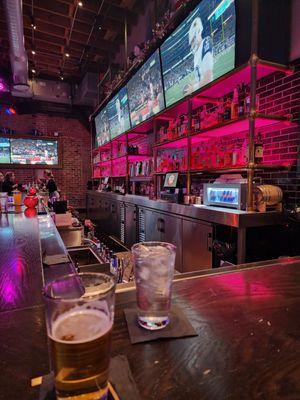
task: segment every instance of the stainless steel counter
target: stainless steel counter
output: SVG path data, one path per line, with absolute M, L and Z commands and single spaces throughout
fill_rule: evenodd
M 88 194 L 97 196 L 97 195 L 106 197 L 109 199 L 133 204 L 142 207 L 150 208 L 162 212 L 174 214 L 199 220 L 211 223 L 229 226 L 237 228 L 245 228 L 272 225 L 281 225 L 284 221 L 284 214 L 276 211 L 263 213 L 259 212 L 250 212 L 210 206 L 202 206 L 198 207 L 191 205 L 190 206 L 179 204 L 171 203 L 159 200 L 151 200 L 146 197 L 131 195 L 119 195 L 114 193 L 89 191 Z

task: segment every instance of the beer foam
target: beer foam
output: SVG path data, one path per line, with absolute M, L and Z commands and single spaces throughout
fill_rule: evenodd
M 109 316 L 105 312 L 95 309 L 80 308 L 75 310 L 71 310 L 61 315 L 53 322 L 52 329 L 52 335 L 49 336 L 56 342 L 74 344 L 80 344 L 92 341 L 106 334 L 112 328 L 112 321 L 109 320 Z

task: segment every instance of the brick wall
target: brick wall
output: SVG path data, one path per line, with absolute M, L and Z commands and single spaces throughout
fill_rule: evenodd
M 35 129 L 47 136 L 53 136 L 53 132 L 59 132 L 59 136 L 62 147 L 62 157 L 63 169 L 53 169 L 54 175 L 62 194 L 67 196 L 71 204 L 77 207 L 85 207 L 86 182 L 91 178 L 90 161 L 90 150 L 91 142 L 90 133 L 86 129 L 78 120 L 39 114 L 35 115 L 23 115 L 9 116 L 0 111 L 0 127 L 4 127 L 12 129 L 19 134 L 26 134 Z M 36 174 L 36 169 L 16 168 L 10 167 L 9 169 L 14 171 L 16 176 L 17 181 L 22 182 L 34 181 Z M 0 165 L 0 170 L 6 172 Z
M 281 124 L 277 127 L 267 128 L 262 131 L 264 146 L 264 164 L 277 164 L 290 165 L 291 171 L 278 171 L 266 172 L 259 175 L 266 184 L 274 184 L 279 186 L 284 190 L 286 203 L 290 206 L 300 205 L 300 129 L 299 125 L 300 97 L 300 62 L 296 66 L 294 74 L 287 76 L 277 73 L 260 81 L 258 85 L 258 92 L 260 96 L 260 111 L 269 114 L 285 115 L 290 114 L 298 124 L 294 126 L 289 126 L 286 124 Z

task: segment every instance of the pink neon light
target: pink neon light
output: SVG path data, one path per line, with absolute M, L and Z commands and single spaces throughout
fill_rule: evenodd
M 176 149 L 182 148 L 187 146 L 187 138 L 185 137 L 186 138 L 179 139 L 175 141 L 171 142 L 167 142 L 164 144 L 159 145 L 158 149 L 165 149 L 169 148 Z
M 220 137 L 225 136 L 239 132 L 247 131 L 249 128 L 249 121 L 246 117 L 241 120 L 232 120 L 228 124 L 213 128 L 213 127 L 206 129 L 192 137 L 192 143 L 196 143 L 205 139 L 212 137 Z M 282 123 L 282 121 L 276 119 L 260 117 L 256 119 L 256 128 L 262 128 L 266 126 L 276 125 L 277 124 Z
M 230 75 L 226 78 L 221 78 L 219 82 L 214 83 L 214 84 L 201 92 L 200 96 L 205 96 L 217 98 L 221 97 L 228 93 L 232 92 L 233 88 L 242 82 L 249 85 L 250 79 L 250 66 L 247 66 L 240 70 L 241 71 L 236 71 L 234 74 Z M 259 64 L 257 67 L 257 80 L 261 79 L 266 76 L 274 72 L 278 71 L 278 68 L 274 67 L 270 65 L 265 65 Z

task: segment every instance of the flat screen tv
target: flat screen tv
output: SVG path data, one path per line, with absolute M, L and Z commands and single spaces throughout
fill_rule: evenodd
M 163 90 L 159 50 L 156 50 L 153 54 L 140 68 L 127 84 L 129 104 L 131 123 L 133 127 L 146 120 L 152 116 L 163 110 L 165 106 Z
M 95 118 L 96 141 L 96 147 L 98 147 L 103 145 L 110 141 L 109 123 L 108 120 L 107 112 L 106 107 L 99 112 Z
M 127 88 L 123 87 L 112 100 L 108 103 L 106 108 L 108 117 L 110 134 L 112 139 L 129 130 L 131 126 L 130 121 L 128 101 Z
M 0 164 L 8 164 L 11 162 L 10 153 L 10 140 L 7 138 L 0 138 Z
M 163 43 L 161 47 L 161 55 L 163 76 L 166 104 L 167 107 L 171 105 L 233 69 L 235 65 L 235 46 L 236 24 L 235 0 L 202 0 L 200 3 Z
M 14 139 L 10 139 L 11 149 L 11 164 L 32 165 L 59 165 L 58 154 L 58 144 L 57 140 L 25 139 L 19 138 Z

